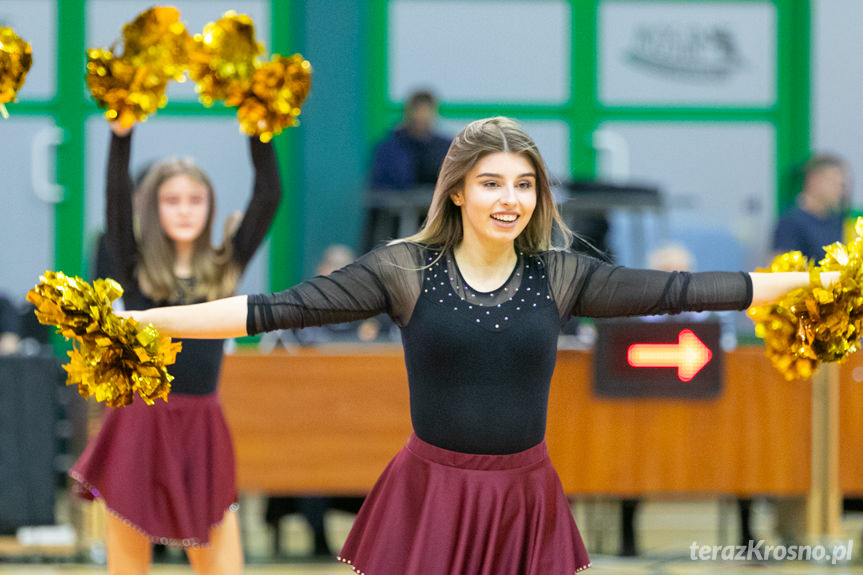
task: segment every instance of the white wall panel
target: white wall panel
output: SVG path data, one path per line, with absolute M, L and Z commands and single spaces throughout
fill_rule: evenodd
M 598 37 L 599 47 L 599 100 L 606 105 L 683 105 L 770 106 L 776 101 L 776 8 L 771 2 L 606 2 L 600 5 Z
M 12 28 L 17 35 L 30 44 L 32 52 L 33 62 L 24 85 L 18 94 L 19 102 L 30 99 L 45 100 L 52 99 L 56 93 L 57 87 L 56 77 L 57 73 L 57 40 L 56 27 L 57 17 L 56 2 L 52 0 L 3 0 L 0 4 L 0 26 Z
M 863 131 L 863 115 L 861 109 L 863 98 L 863 61 L 859 56 L 863 51 L 863 37 L 854 23 L 863 22 L 863 3 L 858 0 L 813 0 L 812 65 L 812 146 L 815 151 L 838 153 L 847 159 L 851 168 L 853 180 L 859 182 L 863 176 L 863 143 L 860 136 Z M 863 206 L 863 190 L 859 184 L 852 187 L 852 206 L 859 209 Z
M 609 123 L 601 126 L 618 134 L 628 143 L 632 181 L 656 185 L 662 191 L 668 210 L 665 223 L 654 237 L 657 242 L 672 239 L 683 241 L 695 252 L 700 269 L 752 269 L 767 263 L 772 230 L 775 199 L 775 133 L 772 125 L 753 123 Z M 625 258 L 628 239 L 620 236 L 627 231 L 620 225 L 613 231 L 617 248 Z
M 54 203 L 38 198 L 34 192 L 32 167 L 34 162 L 45 167 L 35 176 L 55 182 L 53 155 L 55 150 L 51 147 L 33 147 L 33 142 L 42 131 L 54 128 L 54 122 L 49 118 L 27 118 L 13 116 L 7 120 L 1 120 L 3 140 L 16 143 L 15 150 L 0 154 L 0 171 L 3 183 L 0 187 L 0 240 L 0 265 L 3 271 L 0 275 L 0 292 L 18 303 L 22 303 L 26 292 L 38 282 L 38 276 L 46 271 L 54 269 Z
M 453 102 L 503 102 L 562 103 L 568 101 L 570 88 L 571 19 L 569 2 L 559 1 L 515 1 L 499 2 L 477 1 L 392 1 L 389 5 L 388 53 L 389 63 L 389 96 L 392 101 L 402 101 L 412 91 L 421 87 L 432 88 L 441 100 Z

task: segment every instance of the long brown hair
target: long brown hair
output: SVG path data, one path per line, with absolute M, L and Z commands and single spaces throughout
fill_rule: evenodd
M 231 230 L 226 227 L 224 240 L 220 246 L 214 247 L 211 243 L 212 220 L 215 209 L 215 195 L 209 178 L 200 168 L 185 160 L 168 160 L 153 165 L 148 170 L 135 192 L 135 205 L 137 218 L 136 235 L 138 240 L 139 258 L 137 269 L 138 281 L 143 294 L 156 301 L 176 301 L 181 295 L 179 283 L 173 271 L 176 258 L 174 242 L 166 233 L 161 224 L 159 213 L 159 190 L 164 183 L 173 177 L 184 175 L 201 183 L 206 187 L 209 207 L 204 229 L 194 242 L 192 263 L 193 293 L 187 295 L 196 300 L 209 300 L 231 295 L 236 288 L 241 272 L 231 258 Z
M 567 249 L 571 243 L 573 234 L 562 220 L 553 199 L 546 166 L 536 145 L 530 136 L 512 119 L 499 116 L 474 121 L 467 126 L 453 139 L 441 168 L 425 223 L 420 231 L 413 235 L 398 241 L 405 241 L 440 247 L 444 252 L 458 245 L 464 236 L 460 208 L 453 203 L 451 196 L 463 189 L 466 176 L 481 158 L 492 153 L 505 152 L 524 155 L 531 163 L 536 173 L 536 185 L 537 201 L 533 215 L 524 230 L 515 240 L 515 247 L 520 251 L 533 254 L 552 249 Z M 559 237 L 553 238 L 554 228 Z

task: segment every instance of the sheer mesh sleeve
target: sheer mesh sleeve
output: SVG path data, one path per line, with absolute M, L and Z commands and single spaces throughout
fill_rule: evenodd
M 723 310 L 742 310 L 749 306 L 752 298 L 752 285 L 750 276 L 743 272 L 708 272 L 692 273 L 634 269 L 610 265 L 585 255 L 565 252 L 548 252 L 543 256 L 547 263 L 552 289 L 562 320 L 572 315 L 594 318 L 662 314 L 675 314 L 684 311 Z
M 368 318 L 386 312 L 397 325 L 404 326 L 409 322 L 419 294 L 426 250 L 417 244 L 399 243 L 373 250 L 347 266 L 326 276 L 318 276 L 282 292 L 253 295 L 248 298 L 247 332 L 251 335 L 276 329 L 299 329 L 333 323 L 341 323 Z

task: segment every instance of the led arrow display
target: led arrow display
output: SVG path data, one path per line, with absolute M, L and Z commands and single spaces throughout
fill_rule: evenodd
M 675 398 L 691 400 L 708 400 L 718 398 L 722 393 L 724 354 L 720 352 L 720 323 L 715 320 L 693 321 L 665 319 L 649 321 L 640 318 L 596 321 L 597 339 L 594 349 L 593 373 L 594 379 L 593 389 L 597 396 L 611 398 Z
M 705 366 L 712 360 L 712 352 L 692 330 L 684 329 L 679 332 L 677 343 L 664 344 L 648 343 L 636 343 L 629 346 L 627 350 L 627 361 L 630 366 L 638 368 L 677 368 L 677 374 L 680 381 L 689 382 Z

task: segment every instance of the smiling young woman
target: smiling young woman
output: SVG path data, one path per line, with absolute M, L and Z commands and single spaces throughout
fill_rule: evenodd
M 570 316 L 603 317 L 674 313 L 689 310 L 745 309 L 753 299 L 772 298 L 809 282 L 808 274 L 749 274 L 742 272 L 667 272 L 616 267 L 568 250 L 572 235 L 560 219 L 552 197 L 545 166 L 533 140 L 511 119 L 496 117 L 472 122 L 454 139 L 441 170 L 425 224 L 418 233 L 372 251 L 346 267 L 279 293 L 235 297 L 208 303 L 131 313 L 138 321 L 151 322 L 167 335 L 190 337 L 222 337 L 356 320 L 387 312 L 402 331 L 414 434 L 383 472 L 360 512 L 339 558 L 361 574 L 571 575 L 590 566 L 588 557 L 544 443 L 549 386 L 556 358 L 558 331 Z

